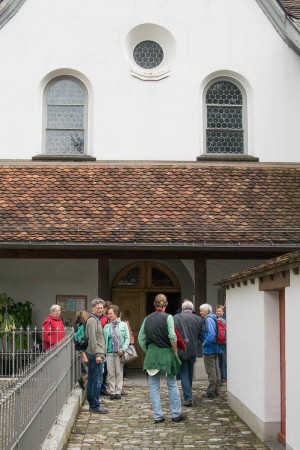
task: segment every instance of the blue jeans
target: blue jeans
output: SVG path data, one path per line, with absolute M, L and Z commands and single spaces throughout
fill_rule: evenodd
M 182 362 L 179 373 L 180 375 L 182 391 L 183 391 L 183 396 L 185 401 L 192 401 L 192 393 L 193 371 L 193 367 L 195 362 L 194 358 Z
M 222 353 L 218 354 L 219 364 L 220 371 L 221 375 L 221 381 L 227 381 L 227 349 L 226 345 L 222 345 L 221 343 L 220 347 L 222 351 Z
M 89 361 L 88 380 L 86 392 L 87 400 L 89 404 L 90 409 L 98 409 L 100 405 L 100 401 L 99 400 L 101 387 L 103 376 L 103 361 L 99 364 L 96 363 L 95 355 L 92 355 L 86 352 L 86 355 Z
M 150 388 L 150 399 L 153 411 L 153 416 L 154 420 L 161 419 L 163 416 L 163 412 L 161 407 L 160 390 L 160 372 L 155 375 L 148 377 Z M 180 397 L 179 390 L 177 385 L 176 376 L 169 376 L 168 374 L 166 375 L 167 383 L 170 409 L 172 418 L 180 416 L 181 412 L 181 402 Z

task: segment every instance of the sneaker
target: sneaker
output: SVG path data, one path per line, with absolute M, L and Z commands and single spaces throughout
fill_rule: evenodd
M 185 400 L 183 404 L 184 406 L 188 407 L 192 407 L 192 400 Z
M 120 394 L 116 394 L 115 397 L 116 400 L 120 400 L 121 399 L 121 395 Z
M 91 414 L 92 413 L 103 414 L 108 414 L 108 410 L 107 409 L 100 406 L 98 407 L 100 408 L 92 409 L 89 410 Z
M 180 415 L 176 417 L 172 417 L 171 421 L 172 420 L 174 422 L 179 422 L 185 420 L 187 417 L 187 415 L 183 413 L 180 414 Z
M 154 422 L 156 424 L 160 423 L 165 422 L 165 418 L 163 417 L 159 419 L 155 419 Z
M 116 398 L 116 394 L 111 394 L 110 396 L 110 400 L 115 400 Z

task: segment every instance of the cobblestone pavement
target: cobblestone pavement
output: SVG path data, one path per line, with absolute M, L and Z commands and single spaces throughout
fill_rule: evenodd
M 228 406 L 226 402 L 226 388 L 222 388 L 221 395 L 214 400 L 205 398 L 206 383 L 197 381 L 193 384 L 194 406 L 188 408 L 184 406 L 183 411 L 188 414 L 187 420 L 179 423 L 172 422 L 168 406 L 165 382 L 162 378 L 161 389 L 162 404 L 166 419 L 165 423 L 153 424 L 152 414 L 149 398 L 149 389 L 146 382 L 136 384 L 131 381 L 125 383 L 124 389 L 128 395 L 122 396 L 121 400 L 110 401 L 109 397 L 104 397 L 103 405 L 110 410 L 108 415 L 89 414 L 87 401 L 85 403 L 76 423 L 69 441 L 67 450 L 99 449 L 103 450 L 120 449 L 161 449 L 220 449 L 224 450 L 239 449 L 268 449 L 249 429 Z

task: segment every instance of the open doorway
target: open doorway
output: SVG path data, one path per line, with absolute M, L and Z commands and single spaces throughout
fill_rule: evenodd
M 168 305 L 166 309 L 166 312 L 172 315 L 174 315 L 180 311 L 181 311 L 181 297 L 180 292 L 172 292 L 166 293 L 162 291 L 161 293 L 165 295 L 166 295 L 168 301 Z M 147 315 L 151 314 L 154 310 L 154 301 L 155 297 L 158 293 L 156 292 L 148 292 L 146 295 L 146 315 Z

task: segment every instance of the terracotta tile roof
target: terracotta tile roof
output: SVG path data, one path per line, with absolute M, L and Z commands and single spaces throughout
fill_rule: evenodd
M 280 0 L 278 1 L 282 4 L 286 11 L 288 15 L 300 21 L 300 0 Z
M 0 242 L 30 242 L 105 243 L 130 243 L 134 242 L 153 243 L 175 243 L 240 244 L 253 245 L 266 243 L 283 244 L 295 243 L 300 246 L 300 165 L 295 167 L 254 165 L 244 166 L 187 164 L 183 165 L 92 165 L 32 165 L 0 166 Z
M 214 284 L 218 285 L 226 286 L 237 282 L 275 273 L 291 267 L 300 267 L 300 251 L 296 251 L 294 252 L 288 253 L 272 259 L 266 261 L 260 264 L 246 269 L 223 279 Z

